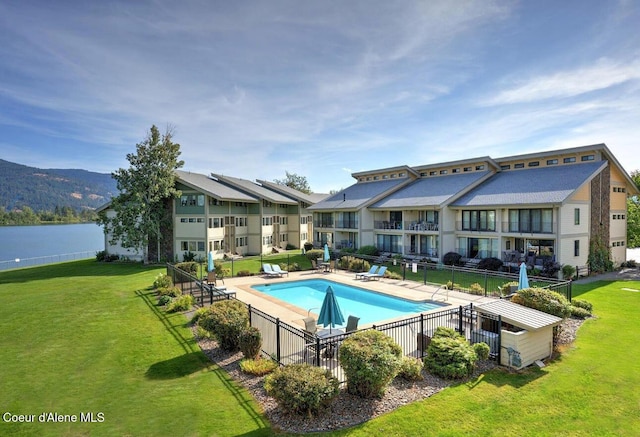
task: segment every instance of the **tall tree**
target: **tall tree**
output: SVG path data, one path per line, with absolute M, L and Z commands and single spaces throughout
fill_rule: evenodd
M 160 135 L 158 128 L 153 124 L 146 139 L 136 145 L 136 154 L 126 154 L 130 165 L 128 169 L 121 168 L 112 174 L 117 183 L 120 194 L 112 200 L 111 208 L 116 212 L 115 217 L 109 218 L 103 214 L 98 221 L 105 226 L 105 230 L 112 233 L 111 245 L 119 242 L 124 247 L 142 249 L 145 262 L 149 262 L 149 242 L 153 240 L 157 241 L 156 261 L 160 261 L 160 248 L 162 223 L 166 222 L 169 211 L 166 207 L 166 200 L 180 196 L 181 192 L 175 188 L 175 170 L 183 166 L 185 161 L 178 160 L 180 153 L 180 145 L 172 141 L 172 132 L 169 127 L 164 134 Z
M 294 173 L 290 173 L 286 170 L 286 177 L 283 179 L 274 179 L 275 184 L 284 185 L 297 190 L 304 193 L 309 194 L 312 192 L 305 176 L 301 176 Z
M 640 199 L 636 196 L 632 196 L 627 199 L 627 246 L 633 248 L 640 247 Z M 640 170 L 635 170 L 629 174 L 640 191 Z

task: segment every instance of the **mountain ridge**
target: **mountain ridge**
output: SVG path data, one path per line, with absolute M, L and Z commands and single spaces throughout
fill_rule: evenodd
M 47 211 L 53 211 L 57 208 L 70 207 L 77 211 L 88 209 L 95 209 L 109 201 L 113 197 L 117 195 L 117 184 L 110 174 L 93 172 L 82 169 L 44 169 L 11 162 L 0 159 L 0 204 L 6 211 L 17 210 L 28 207 L 36 212 Z

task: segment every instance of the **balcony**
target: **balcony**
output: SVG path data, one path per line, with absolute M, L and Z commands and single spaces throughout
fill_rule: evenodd
M 421 222 L 413 221 L 404 221 L 404 228 L 409 231 L 428 232 L 435 232 L 439 231 L 439 225 L 438 223 L 419 221 Z
M 505 233 L 530 234 L 555 234 L 557 231 L 557 222 L 548 222 L 536 223 L 535 226 L 520 226 L 520 224 L 516 222 L 503 222 L 502 225 L 502 232 Z
M 356 221 L 348 220 L 337 220 L 336 223 L 335 228 L 340 229 L 358 229 L 358 224 Z
M 315 221 L 313 222 L 314 228 L 332 228 L 335 226 L 334 225 L 333 221 Z
M 456 231 L 481 232 L 486 232 L 495 233 L 496 231 L 495 227 L 495 223 L 490 224 L 472 223 L 468 223 L 460 221 L 456 221 Z
M 374 221 L 374 229 L 391 230 L 402 230 L 404 224 L 400 221 Z

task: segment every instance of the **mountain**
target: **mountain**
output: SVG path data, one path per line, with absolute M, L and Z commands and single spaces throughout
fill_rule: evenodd
M 93 172 L 77 169 L 40 169 L 10 162 L 0 159 L 0 207 L 4 207 L 6 211 L 22 208 L 28 206 L 36 212 L 45 211 L 54 211 L 56 207 L 70 207 L 78 211 L 85 209 L 94 209 L 109 201 L 113 196 L 117 195 L 117 184 L 110 174 Z

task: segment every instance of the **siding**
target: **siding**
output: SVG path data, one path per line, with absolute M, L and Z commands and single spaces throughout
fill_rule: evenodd
M 514 332 L 502 330 L 502 337 L 501 344 L 503 348 L 501 352 L 501 365 L 509 366 L 509 357 L 506 348 L 510 347 L 519 352 L 521 360 L 521 368 L 531 365 L 537 360 L 545 359 L 551 355 L 553 344 L 553 327 L 549 327 L 534 331 L 526 331 Z

